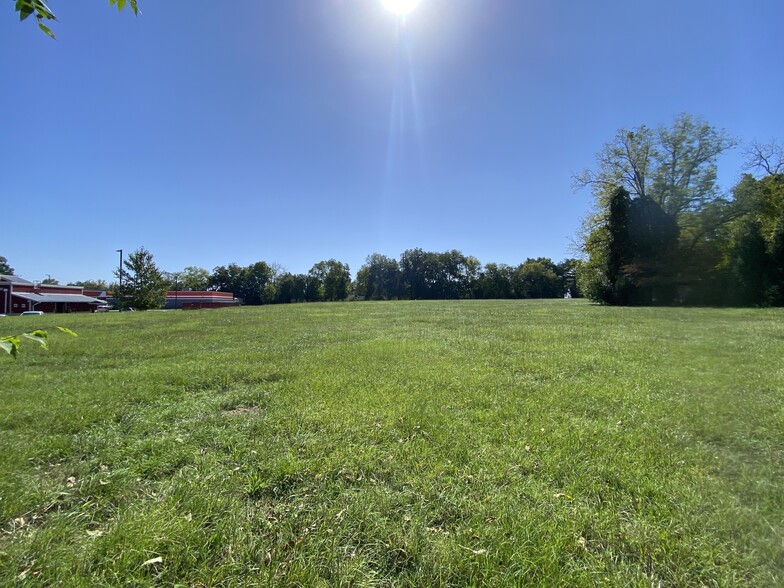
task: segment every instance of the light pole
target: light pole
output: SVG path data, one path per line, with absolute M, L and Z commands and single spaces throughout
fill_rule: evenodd
M 123 271 L 122 273 L 123 255 L 123 249 L 119 249 L 115 251 L 119 253 L 119 287 L 121 290 L 122 286 L 122 279 Z

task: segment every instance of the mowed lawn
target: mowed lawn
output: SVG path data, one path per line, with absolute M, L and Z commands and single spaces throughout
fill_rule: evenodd
M 26 340 L 19 361 L 0 356 L 0 586 L 157 586 L 781 586 L 784 581 L 784 310 L 606 308 L 571 299 L 547 301 L 378 302 L 290 305 L 194 312 L 165 312 L 1 318 L 0 335 L 38 327 L 51 329 L 49 352 Z M 78 339 L 53 331 L 57 325 L 79 332 Z

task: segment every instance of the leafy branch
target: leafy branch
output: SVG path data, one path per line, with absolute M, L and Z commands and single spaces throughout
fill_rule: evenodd
M 44 349 L 48 349 L 48 331 L 38 329 L 33 331 L 23 333 L 17 336 L 8 336 L 0 338 L 0 349 L 6 352 L 16 359 L 18 358 L 20 344 L 23 339 L 29 339 L 41 345 Z M 58 330 L 74 337 L 79 336 L 73 330 L 57 326 Z
M 18 13 L 22 22 L 32 15 L 37 19 L 39 28 L 52 39 L 56 39 L 53 31 L 44 23 L 47 21 L 58 21 L 57 17 L 43 0 L 15 0 L 15 9 Z M 109 4 L 117 7 L 118 11 L 122 11 L 128 4 L 135 15 L 138 15 L 138 5 L 137 0 L 109 0 Z

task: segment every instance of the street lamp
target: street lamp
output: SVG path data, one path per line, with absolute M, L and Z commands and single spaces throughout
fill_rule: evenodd
M 119 249 L 115 251 L 119 253 L 119 287 L 121 290 L 122 286 L 122 279 L 123 271 L 122 273 L 123 255 L 123 249 Z

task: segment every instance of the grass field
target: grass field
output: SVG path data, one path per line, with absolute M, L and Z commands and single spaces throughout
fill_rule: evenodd
M 0 585 L 331 586 L 779 586 L 784 584 L 784 316 L 783 310 L 604 308 L 576 300 L 309 304 L 210 311 L 0 318 L 0 335 L 59 325 L 79 332 L 78 339 L 52 332 L 49 352 L 24 342 L 19 361 L 0 356 Z

